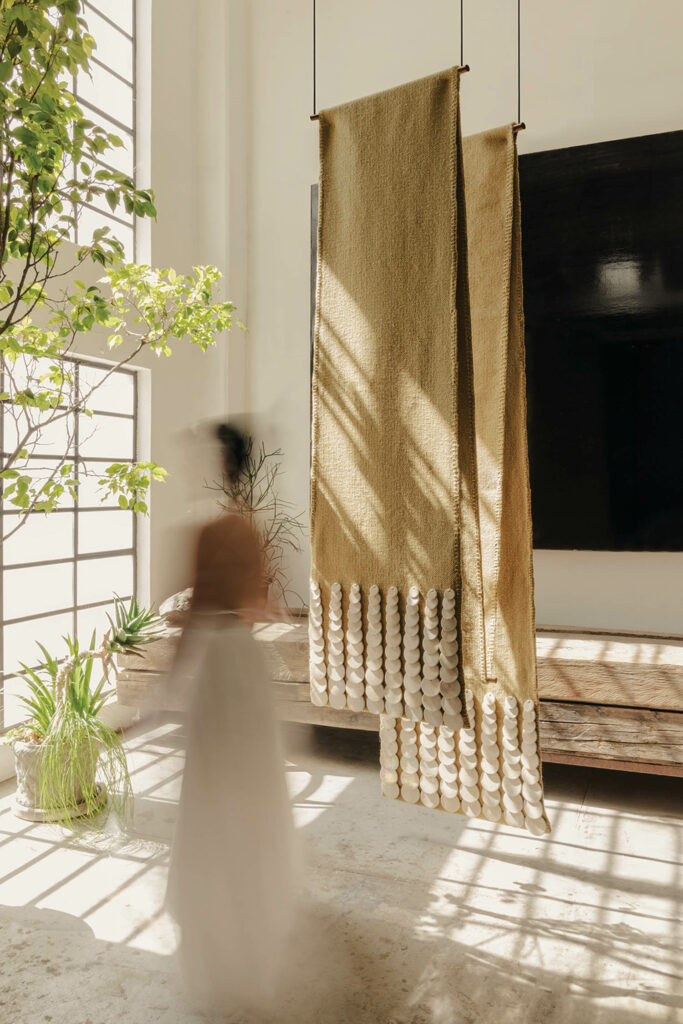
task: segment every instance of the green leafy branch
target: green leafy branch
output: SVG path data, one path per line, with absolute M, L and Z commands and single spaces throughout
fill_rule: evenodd
M 0 405 L 11 441 L 0 466 L 0 499 L 20 511 L 5 539 L 22 527 L 33 511 L 52 512 L 66 496 L 75 497 L 86 470 L 74 471 L 70 454 L 77 419 L 92 416 L 96 392 L 118 370 L 148 350 L 159 356 L 171 356 L 174 341 L 186 341 L 204 351 L 233 326 L 234 305 L 216 296 L 221 274 L 214 266 L 196 266 L 189 275 L 123 261 L 123 246 L 107 227 L 98 228 L 87 245 L 69 246 L 84 207 L 106 203 L 113 212 L 122 210 L 139 218 L 156 216 L 153 190 L 137 188 L 132 178 L 107 166 L 107 154 L 124 143 L 86 117 L 66 83 L 74 76 L 87 73 L 96 44 L 81 16 L 81 0 L 4 0 L 0 6 L 0 366 L 3 378 Z M 161 468 L 151 461 L 103 475 L 104 499 L 113 492 L 124 506 L 142 514 L 148 510 L 146 494 L 151 481 L 165 478 Z M 73 353 L 81 338 L 95 330 L 105 335 L 113 358 L 108 370 L 92 386 L 82 388 L 73 367 Z M 46 438 L 61 433 L 64 443 L 48 469 L 39 467 L 37 457 Z M 94 264 L 104 267 L 104 276 L 94 284 L 79 279 L 60 289 L 53 286 L 72 279 L 74 268 Z
M 164 482 L 168 474 L 165 469 L 152 462 L 142 463 L 116 463 L 106 468 L 104 477 L 100 479 L 99 484 L 106 489 L 107 493 L 118 497 L 118 504 L 123 509 L 130 509 L 139 514 L 146 514 L 148 510 L 146 495 L 152 481 Z

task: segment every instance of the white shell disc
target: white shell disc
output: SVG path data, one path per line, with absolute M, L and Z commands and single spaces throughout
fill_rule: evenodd
M 411 676 L 413 675 L 406 675 L 404 679 L 403 685 L 406 692 L 409 692 L 421 694 L 422 690 L 422 681 L 419 675 Z
M 406 705 L 412 707 L 422 707 L 422 695 L 419 690 L 413 691 L 406 686 L 404 697 Z
M 465 755 L 461 754 L 460 759 L 460 765 L 462 769 L 471 770 L 476 770 L 478 766 L 478 760 L 476 755 L 469 754 Z
M 422 681 L 422 691 L 426 696 L 433 697 L 440 697 L 440 682 L 438 676 L 432 679 L 425 677 Z
M 463 804 L 470 803 L 479 802 L 479 792 L 477 788 L 478 787 L 461 785 L 460 788 L 460 797 Z
M 436 794 L 439 790 L 439 783 L 437 778 L 423 775 L 420 778 L 420 788 L 424 794 L 425 793 Z
M 483 774 L 481 777 L 481 785 L 483 789 L 492 792 L 499 792 L 501 781 L 500 776 L 497 774 Z
M 445 796 L 442 792 L 441 799 L 441 805 L 445 811 L 452 813 L 458 813 L 461 807 L 459 799 L 457 795 L 449 796 Z
M 425 709 L 423 713 L 423 720 L 428 724 L 435 727 L 440 726 L 443 720 L 442 712 L 438 710 Z
M 522 788 L 522 793 L 525 800 L 534 803 L 541 803 L 543 794 L 541 786 L 538 784 L 531 784 L 524 782 Z
M 462 738 L 459 744 L 459 751 L 462 756 L 476 756 L 477 750 L 476 742 L 466 740 L 468 739 Z M 462 728 L 459 734 L 462 737 L 466 730 Z
M 428 760 L 436 760 L 437 758 L 436 740 L 431 740 L 420 735 L 419 738 L 419 744 L 420 756 Z
M 435 710 L 441 710 L 442 700 L 440 694 L 432 695 L 425 692 L 423 687 L 423 693 L 422 704 L 426 709 Z
M 486 819 L 492 822 L 500 821 L 502 814 L 501 807 L 492 805 L 484 807 L 483 814 Z
M 454 765 L 448 765 L 441 762 L 438 772 L 439 776 L 444 782 L 455 783 L 457 782 L 457 770 Z
M 500 752 L 497 743 L 493 742 L 483 742 L 481 748 L 481 753 L 482 759 L 490 762 L 497 763 Z
M 522 780 L 526 783 L 533 785 L 540 783 L 540 772 L 536 769 L 528 769 L 522 766 L 521 773 Z
M 507 794 L 503 794 L 503 802 L 505 809 L 513 813 L 521 813 L 523 806 L 523 801 L 521 796 L 515 796 Z
M 505 811 L 504 818 L 505 823 L 514 827 L 521 828 L 525 827 L 525 820 L 523 814 Z
M 528 817 L 525 822 L 527 830 L 536 836 L 544 835 L 547 830 L 545 819 L 541 817 L 536 818 Z
M 393 754 L 389 754 L 384 757 L 382 757 L 380 763 L 382 768 L 397 770 L 399 766 L 399 760 L 397 756 Z
M 505 793 L 511 796 L 518 796 L 522 791 L 522 784 L 521 779 L 517 778 L 512 779 L 504 776 L 502 780 L 502 786 L 504 793 Z

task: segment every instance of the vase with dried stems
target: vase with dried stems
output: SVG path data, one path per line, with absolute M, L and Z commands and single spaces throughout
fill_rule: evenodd
M 305 607 L 305 602 L 292 586 L 287 563 L 288 554 L 302 551 L 302 540 L 305 528 L 302 511 L 297 512 L 293 503 L 281 497 L 278 492 L 278 481 L 282 472 L 282 449 L 268 450 L 264 442 L 256 443 L 252 436 L 248 436 L 244 468 L 235 481 L 229 480 L 225 475 L 208 487 L 224 495 L 229 501 L 219 501 L 220 507 L 227 511 L 237 506 L 248 517 L 261 539 L 264 561 L 264 576 L 271 600 L 292 611 L 299 611 Z

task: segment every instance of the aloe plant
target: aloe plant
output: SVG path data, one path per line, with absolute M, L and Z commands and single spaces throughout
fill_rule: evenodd
M 158 639 L 164 630 L 164 622 L 152 609 L 139 606 L 137 599 L 133 596 L 127 608 L 121 600 L 116 599 L 114 617 L 107 615 L 111 629 L 107 636 L 107 648 L 110 653 L 135 654 L 142 654 L 142 648 Z
M 38 643 L 43 658 L 35 669 L 23 664 L 21 673 L 29 692 L 20 698 L 28 714 L 26 723 L 7 734 L 8 742 L 22 740 L 40 744 L 37 786 L 42 808 L 67 821 L 72 817 L 74 803 L 85 803 L 85 817 L 93 817 L 102 807 L 104 794 L 108 797 L 115 812 L 123 814 L 132 803 L 132 790 L 122 737 L 99 716 L 109 697 L 104 691 L 113 655 L 117 653 L 138 654 L 161 635 L 164 622 L 150 609 L 142 607 L 134 597 L 128 604 L 116 598 L 114 616 L 108 616 L 110 627 L 98 647 L 94 631 L 88 648 L 82 650 L 76 637 L 64 636 L 68 655 L 59 661 Z M 102 664 L 102 677 L 93 686 L 93 674 L 96 661 Z

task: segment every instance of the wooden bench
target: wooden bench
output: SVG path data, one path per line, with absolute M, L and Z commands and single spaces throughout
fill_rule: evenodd
M 609 633 L 542 627 L 537 634 L 541 741 L 544 760 L 683 777 L 683 638 L 651 634 Z M 287 720 L 344 728 L 378 730 L 378 716 L 315 706 L 310 702 L 308 688 L 308 644 L 306 619 L 288 623 L 272 623 L 255 626 L 255 637 L 263 643 L 281 717 Z M 117 685 L 118 701 L 124 706 L 167 708 L 169 704 L 165 688 L 165 673 L 171 661 L 180 631 L 170 629 L 168 635 L 150 647 L 143 657 L 120 658 Z

